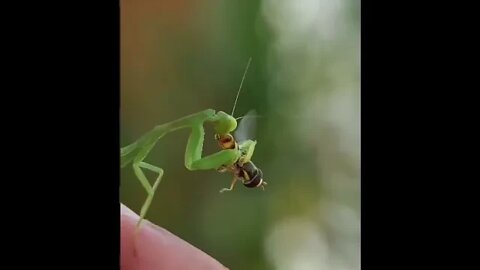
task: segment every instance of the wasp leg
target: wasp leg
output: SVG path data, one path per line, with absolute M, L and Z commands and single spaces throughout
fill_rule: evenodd
M 261 187 L 263 191 L 265 191 L 265 187 L 267 184 L 267 182 L 263 181 Z
M 216 170 L 220 173 L 224 173 L 228 171 L 226 170 L 228 170 L 226 166 L 222 166 Z
M 232 182 L 230 186 L 230 188 L 224 188 L 220 190 L 220 193 L 222 193 L 226 191 L 232 191 L 236 182 L 237 182 L 237 178 L 235 177 L 234 177 Z

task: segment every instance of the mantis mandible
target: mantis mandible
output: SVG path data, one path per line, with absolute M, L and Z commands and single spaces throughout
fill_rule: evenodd
M 158 125 L 134 142 L 120 149 L 122 169 L 131 163 L 135 174 L 148 195 L 140 211 L 140 217 L 137 223 L 137 229 L 147 213 L 157 188 L 165 172 L 162 168 L 152 165 L 143 161 L 159 140 L 168 133 L 183 129 L 191 129 L 186 148 L 184 162 L 185 167 L 190 171 L 201 170 L 216 170 L 220 172 L 229 172 L 233 174 L 233 180 L 229 188 L 224 188 L 219 192 L 231 191 L 238 180 L 242 181 L 243 185 L 250 188 L 257 187 L 263 187 L 267 184 L 263 179 L 263 173 L 251 161 L 257 141 L 251 140 L 246 140 L 240 143 L 230 134 L 237 128 L 237 119 L 232 116 L 234 111 L 243 82 L 252 58 L 250 58 L 244 73 L 231 114 L 211 109 L 207 109 L 164 124 Z M 213 154 L 202 157 L 204 137 L 204 123 L 212 123 L 215 133 L 215 138 L 222 150 Z M 142 169 L 151 170 L 158 175 L 153 185 L 149 182 Z

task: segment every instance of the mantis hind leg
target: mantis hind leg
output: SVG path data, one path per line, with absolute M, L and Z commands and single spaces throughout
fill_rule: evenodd
M 136 226 L 137 230 L 144 219 L 153 199 L 156 190 L 162 178 L 164 171 L 160 168 L 156 166 L 149 164 L 143 161 L 155 144 L 155 141 L 145 146 L 139 152 L 136 156 L 133 162 L 133 169 L 136 176 L 144 188 L 148 195 L 141 209 L 139 219 Z M 152 186 L 141 168 L 152 171 L 158 174 L 157 178 Z
M 137 236 L 142 221 L 143 221 L 152 201 L 156 190 L 162 178 L 164 171 L 160 168 L 150 164 L 141 161 L 137 161 L 133 163 L 133 168 L 136 175 L 147 192 L 148 194 L 147 198 L 143 205 L 141 209 L 140 215 L 135 229 L 134 246 L 133 251 L 135 256 L 137 256 Z M 158 176 L 152 187 L 142 170 L 142 168 L 158 173 Z
M 134 171 L 137 177 L 140 181 L 142 185 L 145 189 L 147 191 L 148 195 L 141 209 L 140 213 L 140 217 L 137 223 L 137 230 L 144 219 L 153 199 L 156 190 L 162 178 L 164 171 L 160 168 L 150 164 L 143 162 L 139 162 L 133 164 Z M 152 187 L 149 182 L 141 168 L 144 168 L 152 171 L 158 173 L 158 175 Z

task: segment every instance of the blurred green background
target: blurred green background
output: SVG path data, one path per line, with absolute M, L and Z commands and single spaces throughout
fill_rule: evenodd
M 248 189 L 239 183 L 233 192 L 218 194 L 220 189 L 230 184 L 231 175 L 208 171 L 188 171 L 184 166 L 184 153 L 189 130 L 182 130 L 165 136 L 145 160 L 164 169 L 165 173 L 146 218 L 162 226 L 211 255 L 231 269 L 360 269 L 360 2 L 351 0 L 265 0 L 261 1 L 121 0 L 121 145 L 127 145 L 155 126 L 209 108 L 230 112 L 248 59 L 253 57 L 237 105 L 235 116 L 240 117 L 253 108 L 259 116 L 251 137 L 258 141 L 253 160 L 263 171 L 268 185 L 264 193 L 261 189 Z M 129 165 L 121 171 L 121 201 L 137 213 L 147 196 Z M 206 126 L 205 154 L 218 151 L 210 126 Z M 146 174 L 153 180 L 153 174 Z

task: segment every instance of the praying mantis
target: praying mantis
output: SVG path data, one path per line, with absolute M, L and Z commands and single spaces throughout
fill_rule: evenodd
M 156 190 L 165 172 L 162 168 L 150 164 L 143 161 L 159 140 L 167 134 L 182 129 L 187 129 L 191 130 L 186 146 L 184 162 L 185 167 L 190 171 L 203 170 L 216 170 L 221 173 L 228 172 L 233 173 L 233 179 L 229 188 L 222 188 L 220 192 L 232 191 L 238 179 L 248 188 L 263 187 L 268 184 L 263 179 L 263 172 L 251 161 L 257 141 L 248 139 L 240 142 L 231 134 L 237 127 L 237 119 L 233 117 L 235 108 L 246 73 L 251 61 L 250 57 L 242 79 L 231 114 L 212 109 L 208 109 L 156 126 L 151 130 L 132 143 L 120 149 L 121 163 L 121 169 L 131 164 L 136 176 L 147 193 L 147 197 L 141 209 L 139 219 L 137 223 L 137 230 L 143 220 L 150 206 Z M 205 133 L 204 128 L 205 123 L 212 124 L 215 132 L 215 137 L 221 150 L 210 155 L 202 157 L 202 153 Z M 153 185 L 149 182 L 142 169 L 151 170 L 158 175 Z

